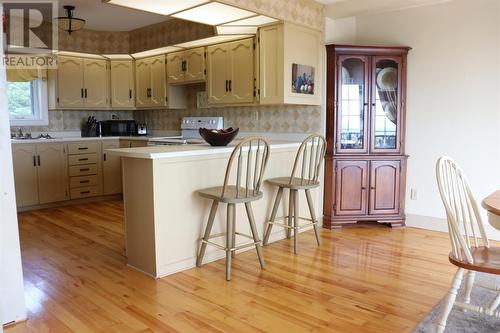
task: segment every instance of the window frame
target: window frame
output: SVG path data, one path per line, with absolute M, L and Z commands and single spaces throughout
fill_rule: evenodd
M 35 104 L 38 105 L 38 109 L 35 112 L 34 116 L 25 118 L 21 117 L 12 117 L 8 109 L 9 114 L 10 124 L 12 126 L 49 126 L 48 107 L 48 88 L 47 79 L 42 76 L 37 80 L 37 96 L 37 100 Z

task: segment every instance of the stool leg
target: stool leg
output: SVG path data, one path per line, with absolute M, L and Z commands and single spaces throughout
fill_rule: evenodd
M 287 225 L 290 227 L 293 225 L 292 220 L 294 212 L 294 190 L 291 190 L 290 188 L 289 195 L 289 211 L 287 221 Z M 291 236 L 291 229 L 289 228 L 286 228 L 286 237 L 289 239 Z
M 299 194 L 297 190 L 294 190 L 293 198 L 294 214 L 294 254 L 298 254 L 298 241 L 299 221 Z
M 274 222 L 279 206 L 282 197 L 283 189 L 282 187 L 279 187 L 274 204 L 270 219 L 269 220 L 266 230 L 263 243 L 264 246 L 268 244 L 268 242 L 271 232 L 273 226 L 272 222 Z
M 232 243 L 231 247 L 234 248 L 236 244 L 236 214 L 233 215 L 232 224 Z M 231 252 L 233 259 L 235 256 L 235 251 L 233 251 Z
M 229 281 L 231 280 L 232 253 L 231 248 L 232 248 L 233 228 L 233 221 L 235 218 L 235 204 L 227 204 L 227 216 L 226 239 L 226 280 Z
M 320 239 L 318 227 L 317 225 L 318 221 L 316 220 L 316 216 L 313 203 L 309 189 L 306 189 L 305 192 L 308 205 L 310 212 L 311 218 L 313 221 L 313 228 L 314 230 L 317 243 L 318 246 L 320 246 Z
M 208 241 L 214 221 L 216 213 L 218 206 L 218 201 L 214 200 L 212 204 L 207 224 L 203 239 L 204 241 Z M 207 243 L 201 242 L 201 245 L 196 264 L 198 267 L 201 266 L 207 245 Z
M 263 257 L 262 250 L 260 245 L 260 241 L 257 230 L 251 204 L 250 202 L 246 202 L 245 205 L 246 210 L 253 237 L 255 244 L 255 246 L 258 257 L 260 263 L 261 269 L 265 269 L 265 262 Z

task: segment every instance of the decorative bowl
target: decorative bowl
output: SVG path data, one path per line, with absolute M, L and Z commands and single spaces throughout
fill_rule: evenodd
M 199 133 L 204 140 L 212 146 L 227 146 L 237 135 L 239 131 L 239 128 L 233 129 L 231 126 L 230 128 L 219 130 L 210 129 L 202 128 L 199 129 Z

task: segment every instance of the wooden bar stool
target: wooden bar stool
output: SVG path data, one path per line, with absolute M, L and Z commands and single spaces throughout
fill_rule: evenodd
M 320 240 L 317 220 L 311 195 L 309 190 L 319 187 L 320 183 L 318 179 L 321 165 L 322 165 L 326 148 L 326 141 L 321 135 L 311 135 L 304 140 L 298 150 L 292 170 L 291 176 L 275 178 L 266 180 L 266 183 L 279 187 L 270 218 L 267 224 L 264 240 L 264 245 L 267 245 L 273 225 L 277 225 L 286 228 L 287 232 L 287 238 L 290 238 L 292 229 L 294 232 L 294 253 L 297 254 L 298 242 L 298 231 L 304 227 L 313 226 L 318 246 L 320 245 Z M 290 191 L 289 200 L 289 206 L 288 215 L 284 217 L 276 219 L 277 211 L 281 201 L 283 192 L 286 187 Z M 311 219 L 299 217 L 299 205 L 298 198 L 300 190 L 304 190 L 310 212 Z M 299 225 L 299 220 L 305 220 L 310 222 L 306 224 Z M 301 165 L 300 177 L 296 177 L 299 165 Z M 275 222 L 280 220 L 288 222 L 286 224 Z
M 205 232 L 201 242 L 200 250 L 197 259 L 197 267 L 201 266 L 207 245 L 212 245 L 226 252 L 226 280 L 231 280 L 231 268 L 232 258 L 236 250 L 251 246 L 255 246 L 260 263 L 261 269 L 265 269 L 265 264 L 261 249 L 261 243 L 256 226 L 251 204 L 251 202 L 261 199 L 263 194 L 260 190 L 265 170 L 269 156 L 269 145 L 265 139 L 257 137 L 253 137 L 244 140 L 236 146 L 231 155 L 227 167 L 223 186 L 210 188 L 198 191 L 200 196 L 213 200 Z M 235 231 L 235 205 L 244 202 L 252 236 Z M 211 231 L 219 203 L 227 203 L 227 211 L 226 232 L 217 234 L 211 235 Z M 253 240 L 252 242 L 237 246 L 235 244 L 236 235 L 242 236 Z M 226 236 L 225 247 L 215 243 L 209 239 Z M 233 166 L 236 170 L 235 185 L 230 185 Z

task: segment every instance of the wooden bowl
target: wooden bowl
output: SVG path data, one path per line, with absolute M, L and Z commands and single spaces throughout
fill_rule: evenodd
M 230 128 L 222 130 L 213 130 L 204 128 L 200 128 L 199 133 L 204 140 L 212 146 L 227 146 L 237 135 L 239 131 L 239 128 L 234 129 L 230 127 Z

